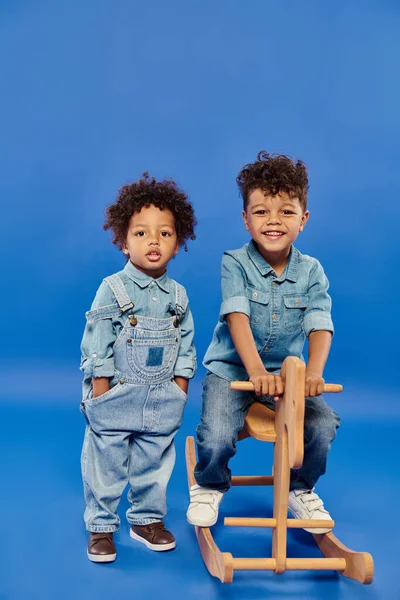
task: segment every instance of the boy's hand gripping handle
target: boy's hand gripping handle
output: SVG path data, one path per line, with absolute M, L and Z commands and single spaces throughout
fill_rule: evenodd
M 234 390 L 245 391 L 254 391 L 254 384 L 249 381 L 231 381 L 230 388 Z M 343 386 L 339 384 L 325 384 L 323 391 L 326 393 L 337 393 L 342 392 Z

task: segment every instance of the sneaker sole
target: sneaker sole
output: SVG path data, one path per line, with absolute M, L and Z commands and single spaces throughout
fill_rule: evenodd
M 218 514 L 213 520 L 209 521 L 205 521 L 197 520 L 195 521 L 191 519 L 188 515 L 186 515 L 188 523 L 194 526 L 202 527 L 203 528 L 207 528 L 212 526 L 215 525 L 218 519 Z
M 150 549 L 153 551 L 166 551 L 174 549 L 176 546 L 176 541 L 172 542 L 168 544 L 153 544 L 136 534 L 130 528 L 130 536 L 131 538 L 143 543 L 144 544 Z
M 315 529 L 307 528 L 303 528 L 303 530 L 308 532 L 312 534 L 321 534 L 330 532 L 333 530 L 330 528 L 313 528 Z M 304 517 L 302 517 L 298 516 L 292 509 L 288 507 L 288 510 L 293 517 L 299 519 Z
M 116 557 L 116 553 L 107 555 L 101 555 L 91 554 L 87 551 L 87 556 L 90 561 L 98 563 L 102 563 L 111 562 L 115 561 Z

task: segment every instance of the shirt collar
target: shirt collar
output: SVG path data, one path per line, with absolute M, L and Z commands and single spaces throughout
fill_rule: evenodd
M 273 269 L 260 253 L 254 241 L 252 239 L 247 248 L 248 255 L 262 276 L 264 277 L 272 272 L 274 272 Z M 291 246 L 288 262 L 285 269 L 278 279 L 282 281 L 286 279 L 295 282 L 297 281 L 298 265 L 299 253 L 297 249 Z
M 153 278 L 138 270 L 129 260 L 124 267 L 124 271 L 129 278 L 139 285 L 139 287 L 143 289 L 149 286 L 153 281 L 157 284 L 160 289 L 167 293 L 170 292 L 168 284 L 168 277 L 166 272 L 158 278 Z

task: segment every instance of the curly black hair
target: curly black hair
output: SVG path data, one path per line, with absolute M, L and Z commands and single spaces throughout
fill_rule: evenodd
M 187 196 L 177 185 L 175 181 L 171 180 L 158 181 L 144 172 L 141 179 L 122 187 L 119 192 L 116 202 L 106 208 L 106 219 L 102 229 L 106 230 L 110 229 L 114 232 L 112 242 L 121 250 L 126 240 L 131 216 L 145 207 L 153 205 L 162 210 L 168 209 L 173 214 L 178 243 L 187 251 L 187 239 L 195 240 L 194 229 L 197 223 L 192 206 L 188 200 Z
M 244 210 L 246 210 L 250 193 L 254 190 L 259 188 L 268 194 L 275 195 L 281 192 L 285 192 L 292 198 L 298 198 L 303 210 L 306 210 L 307 203 L 308 181 L 307 169 L 303 162 L 299 160 L 295 162 L 288 156 L 280 154 L 270 154 L 263 150 L 258 153 L 256 161 L 243 167 L 236 179 L 244 204 Z

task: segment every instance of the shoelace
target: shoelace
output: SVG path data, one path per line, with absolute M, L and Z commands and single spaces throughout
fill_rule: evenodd
M 99 542 L 103 540 L 106 540 L 112 543 L 112 538 L 110 538 L 110 533 L 108 533 L 104 532 L 106 533 L 97 534 L 95 538 L 92 538 L 92 542 L 91 546 L 94 547 Z
M 147 525 L 147 528 L 151 530 L 151 531 L 159 529 L 165 531 L 167 531 L 163 522 L 154 522 Z
M 312 491 L 307 490 L 297 495 L 301 498 L 303 503 L 308 505 L 307 509 L 314 512 L 314 511 L 318 510 L 322 512 L 327 512 L 324 508 L 323 501 L 319 497 L 319 496 Z

